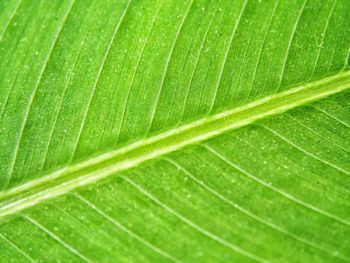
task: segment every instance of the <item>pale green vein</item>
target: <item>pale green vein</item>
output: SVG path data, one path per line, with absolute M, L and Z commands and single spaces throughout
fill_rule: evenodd
M 325 37 L 329 26 L 329 23 L 334 12 L 337 1 L 338 0 L 335 0 L 332 5 L 328 16 L 322 33 L 321 36 L 321 42 L 319 47 L 318 48 L 317 56 L 315 62 L 312 72 L 310 75 L 310 80 L 314 75 L 314 73 L 319 60 L 322 48 L 324 44 Z
M 139 185 L 134 182 L 128 177 L 122 176 L 123 179 L 140 192 L 165 210 L 179 219 L 188 225 L 202 234 L 224 246 L 242 255 L 252 259 L 258 262 L 268 262 L 268 261 L 249 252 L 236 245 L 231 243 L 211 232 L 207 230 L 196 224 L 176 211 L 160 201 L 160 200 L 148 192 Z
M 307 125 L 295 118 L 291 116 L 287 116 L 294 122 L 295 122 L 311 132 L 312 133 L 321 138 L 327 142 L 331 145 L 333 145 L 346 152 L 349 152 L 350 154 L 350 150 L 344 147 L 338 143 L 334 141 L 333 141 L 326 137 L 321 134 L 314 129 Z
M 163 158 L 163 159 L 181 171 L 199 185 L 212 194 L 220 200 L 243 213 L 253 219 L 275 230 L 276 231 L 281 233 L 302 243 L 321 251 L 332 255 L 332 252 L 326 250 L 316 244 L 314 244 L 305 239 L 294 234 L 274 224 L 267 221 L 246 209 L 235 203 L 234 203 L 223 195 L 211 187 L 207 185 L 201 180 L 198 179 L 186 169 L 174 160 L 166 157 Z M 209 148 L 206 144 L 201 146 L 207 149 Z
M 85 256 L 83 255 L 74 248 L 59 237 L 55 234 L 49 230 L 37 221 L 27 215 L 22 215 L 23 217 L 35 226 L 46 234 L 54 240 L 64 247 L 71 253 L 75 255 L 79 258 L 84 262 L 87 262 L 92 263 L 92 261 Z
M 82 196 L 77 194 L 73 195 L 92 209 L 102 216 L 108 221 L 112 223 L 112 224 L 120 229 L 152 250 L 164 257 L 171 260 L 171 261 L 180 263 L 181 261 L 175 257 L 162 250 L 136 234 L 116 220 L 107 214 L 95 205 Z
M 343 125 L 348 128 L 350 128 L 350 125 L 336 117 L 332 115 L 328 112 L 314 105 L 312 105 L 316 110 L 321 112 L 327 116 L 335 120 Z
M 16 5 L 13 11 L 9 17 L 6 24 L 5 25 L 2 31 L 1 33 L 0 31 L 0 42 L 4 41 L 3 40 L 3 38 L 6 32 L 14 18 L 17 13 L 19 7 L 22 3 L 23 0 L 19 0 Z
M 195 59 L 195 61 L 194 66 L 189 79 L 188 84 L 185 91 L 185 98 L 182 109 L 183 109 L 181 114 L 180 123 L 184 118 L 187 102 L 189 97 L 189 93 L 192 86 L 193 81 L 198 64 L 203 52 L 202 53 L 204 46 L 206 40 L 207 42 L 207 37 L 212 25 L 213 21 L 213 19 L 210 20 L 210 21 L 203 37 L 200 44 L 199 50 Z
M 149 125 L 146 134 L 148 134 L 153 124 L 154 119 L 159 101 L 160 95 L 163 88 L 165 79 L 169 68 L 170 62 L 172 58 L 176 44 L 177 44 L 179 37 L 179 36 L 187 18 L 192 6 L 194 1 L 192 0 L 188 6 L 188 7 L 182 19 L 179 27 L 176 33 L 176 35 L 172 45 L 166 61 L 164 70 L 162 75 L 160 87 L 157 92 L 155 102 L 153 107 L 152 108 L 151 117 Z
M 157 18 L 158 18 L 159 14 L 160 11 L 163 5 L 164 1 L 162 1 L 153 17 L 145 40 L 141 49 L 140 54 L 138 57 L 136 65 L 133 71 L 133 72 L 130 83 L 129 82 L 128 88 L 126 94 L 126 98 L 121 117 L 121 120 L 118 128 L 118 132 L 116 138 L 116 142 L 118 142 L 123 125 L 124 125 L 127 108 L 129 101 L 131 90 L 133 86 L 136 74 L 138 72 L 140 65 L 142 57 L 143 57 L 145 48 L 147 44 Z
M 44 200 L 64 194 L 76 188 L 102 179 L 112 174 L 138 165 L 146 161 L 166 154 L 188 145 L 200 142 L 227 131 L 245 126 L 253 122 L 285 111 L 328 96 L 350 88 L 350 71 L 347 71 L 279 93 L 258 100 L 240 107 L 207 117 L 173 129 L 149 138 L 139 141 L 118 149 L 101 154 L 93 158 L 68 166 L 41 178 L 0 193 L 0 218 L 17 212 Z
M 280 2 L 281 1 L 276 1 L 276 3 L 272 12 L 267 29 L 264 35 L 263 41 L 260 48 L 258 55 L 256 64 L 255 64 L 253 76 L 248 91 L 248 97 L 249 99 L 253 86 L 253 85 L 256 80 L 256 75 L 258 70 L 258 66 L 259 66 L 261 62 L 261 58 L 266 42 L 267 37 L 269 32 L 278 7 Z
M 86 109 L 84 113 L 83 118 L 80 125 L 78 135 L 71 158 L 73 159 L 75 155 L 85 124 L 90 108 L 91 103 L 94 95 L 96 91 L 96 88 L 101 76 L 103 70 L 107 61 L 107 59 L 118 32 L 120 28 L 132 1 L 133 0 L 129 0 L 121 16 L 118 21 L 109 43 L 105 52 L 95 80 L 87 103 Z
M 10 174 L 10 178 L 8 180 L 8 185 L 12 179 L 12 175 L 17 159 L 18 153 L 22 139 L 23 133 L 28 120 L 29 115 L 32 107 L 33 102 L 38 90 L 39 86 L 42 81 L 45 71 L 47 68 L 50 59 L 53 53 L 53 51 L 58 42 L 59 37 L 65 25 L 73 7 L 75 0 L 72 0 L 68 6 L 61 23 L 58 27 L 55 33 L 54 40 L 51 45 L 48 53 L 45 59 L 41 70 L 39 74 L 39 76 L 36 82 L 33 90 L 30 96 L 29 100 L 28 105 L 24 114 L 24 117 L 20 129 L 19 133 L 18 140 L 15 147 L 13 160 L 11 162 L 11 166 L 9 176 Z
M 304 1 L 296 19 L 288 44 L 285 56 L 283 61 L 281 73 L 280 74 L 279 83 L 276 91 L 279 91 L 282 84 L 283 78 L 284 77 L 289 55 L 291 48 L 296 32 L 298 26 L 300 22 L 301 17 L 305 9 L 305 8 L 307 1 L 308 0 L 304 0 Z
M 214 105 L 217 95 L 218 91 L 221 81 L 224 69 L 227 62 L 228 55 L 232 45 L 234 37 L 237 31 L 239 25 L 243 16 L 244 12 L 246 9 L 248 1 L 245 1 L 242 8 L 241 9 L 239 16 L 233 28 L 232 34 L 231 34 L 230 38 L 223 60 L 221 64 L 219 76 L 216 86 L 215 91 L 210 108 L 210 113 L 213 109 Z
M 16 251 L 28 260 L 30 261 L 28 262 L 36 262 L 35 260 L 30 257 L 30 256 L 17 246 L 14 242 L 10 240 L 2 234 L 0 232 L 0 238 L 2 239 L 11 246 L 16 250 L 14 251 Z
M 276 131 L 275 132 L 272 128 L 265 126 L 267 125 L 261 125 L 259 126 L 265 129 L 277 137 L 281 139 L 288 144 L 292 146 L 296 149 L 311 157 L 320 162 L 324 163 L 324 164 L 333 168 L 347 175 L 350 175 L 350 172 L 346 170 L 345 170 L 338 166 L 333 164 L 332 163 L 325 160 L 308 151 L 302 147 L 293 142 L 289 140 L 285 137 Z
M 290 200 L 315 212 L 325 216 L 333 219 L 345 225 L 350 226 L 350 225 L 349 221 L 343 220 L 343 219 L 331 214 L 303 201 L 284 191 L 270 185 L 269 182 L 262 180 L 245 170 L 240 167 L 236 164 L 229 160 L 224 156 L 220 153 L 207 145 L 202 144 L 202 146 L 208 150 L 211 153 L 232 167 L 237 170 L 264 186 L 278 193 L 286 198 Z

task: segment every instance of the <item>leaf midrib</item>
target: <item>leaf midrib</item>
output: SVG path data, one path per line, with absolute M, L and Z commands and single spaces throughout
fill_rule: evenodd
M 272 115 L 278 114 L 291 109 L 342 91 L 350 87 L 350 70 L 316 81 L 312 82 L 260 99 L 248 104 L 207 117 L 136 142 L 116 150 L 110 151 L 84 161 L 63 168 L 48 175 L 0 193 L 0 219 L 47 199 L 53 198 L 64 194 L 74 189 L 100 180 L 114 173 L 134 167 L 148 160 L 161 156 L 189 145 L 203 141 L 230 130 L 237 129 Z

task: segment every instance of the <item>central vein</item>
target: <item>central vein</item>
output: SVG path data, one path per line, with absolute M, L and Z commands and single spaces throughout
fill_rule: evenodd
M 229 130 L 240 128 L 265 117 L 281 113 L 285 111 L 328 96 L 349 88 L 350 88 L 350 70 L 318 81 L 313 82 L 264 98 L 240 107 L 204 118 L 132 144 L 122 148 L 102 154 L 98 156 L 76 164 L 67 167 L 57 171 L 49 175 L 6 191 L 0 194 L 0 218 L 17 212 L 44 200 L 58 196 L 68 192 L 78 187 L 95 182 L 117 172 L 136 166 L 141 163 L 146 161 L 179 149 L 185 146 L 205 140 Z

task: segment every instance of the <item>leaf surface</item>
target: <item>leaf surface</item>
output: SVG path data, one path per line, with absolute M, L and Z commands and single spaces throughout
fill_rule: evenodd
M 77 0 L 54 1 L 2 0 L 0 7 L 0 262 L 56 261 L 71 262 L 169 262 L 348 262 L 350 257 L 350 104 L 349 44 L 350 40 L 349 4 L 347 0 L 328 1 L 206 1 L 165 1 Z

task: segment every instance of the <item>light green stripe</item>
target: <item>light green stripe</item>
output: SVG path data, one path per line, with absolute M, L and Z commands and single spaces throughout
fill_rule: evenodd
M 33 205 L 41 201 L 61 195 L 81 186 L 100 180 L 112 174 L 138 165 L 143 162 L 171 152 L 179 149 L 185 146 L 205 140 L 229 130 L 236 129 L 272 115 L 279 114 L 288 110 L 348 89 L 350 86 L 350 70 L 333 76 L 288 90 L 256 101 L 235 109 L 230 110 L 205 118 L 196 121 L 124 147 L 116 150 L 105 153 L 85 161 L 71 165 L 42 178 L 4 192 L 0 194 L 0 217 L 13 214 L 25 208 Z

